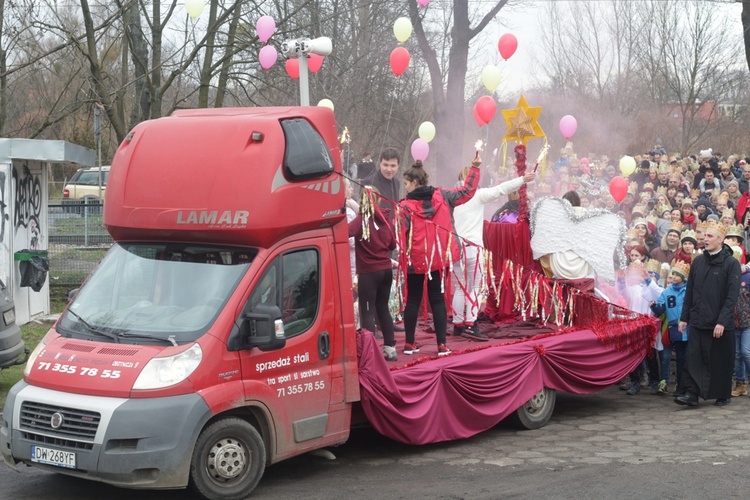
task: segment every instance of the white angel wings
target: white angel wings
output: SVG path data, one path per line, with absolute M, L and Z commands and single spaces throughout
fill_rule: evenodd
M 615 277 L 614 257 L 616 253 L 621 264 L 625 263 L 624 246 L 626 231 L 624 219 L 604 209 L 581 209 L 572 207 L 568 201 L 560 198 L 543 198 L 535 203 L 530 214 L 530 222 L 532 234 L 531 243 L 534 260 L 544 255 L 571 250 L 591 265 L 599 276 L 610 283 L 614 283 Z

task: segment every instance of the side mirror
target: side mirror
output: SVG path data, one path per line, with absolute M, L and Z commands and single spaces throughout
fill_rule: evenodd
M 73 301 L 80 289 L 81 288 L 77 288 L 75 289 L 74 289 L 69 292 L 67 297 L 68 303 L 71 303 Z
M 263 351 L 268 351 L 280 349 L 284 347 L 286 342 L 282 317 L 282 313 L 279 307 L 275 305 L 260 304 L 252 310 L 244 315 L 241 326 L 241 337 L 243 346 L 251 348 L 256 347 Z

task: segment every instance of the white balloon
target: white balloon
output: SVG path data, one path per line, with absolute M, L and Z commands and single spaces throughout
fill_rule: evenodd
M 324 107 L 326 107 L 333 111 L 334 111 L 334 105 L 332 101 L 326 98 L 319 100 L 317 106 Z
M 205 0 L 185 0 L 184 5 L 186 12 L 194 19 L 200 16 L 205 6 Z

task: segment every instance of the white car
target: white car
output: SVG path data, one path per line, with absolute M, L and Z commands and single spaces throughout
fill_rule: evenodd
M 92 211 L 100 212 L 99 207 L 103 202 L 106 190 L 106 186 L 110 169 L 110 166 L 104 166 L 87 169 L 79 169 L 65 185 L 63 191 L 63 205 L 94 205 L 97 207 L 92 207 Z M 81 211 L 77 207 L 74 211 Z M 101 175 L 101 185 L 99 180 Z M 69 208 L 65 211 L 71 211 Z

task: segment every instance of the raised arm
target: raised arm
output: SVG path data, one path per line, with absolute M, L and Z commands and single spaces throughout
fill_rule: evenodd
M 480 175 L 479 165 L 481 165 L 481 160 L 475 159 L 464 182 L 463 186 L 451 189 L 440 189 L 441 193 L 450 206 L 453 207 L 464 204 L 473 197 L 477 189 L 479 183 Z

